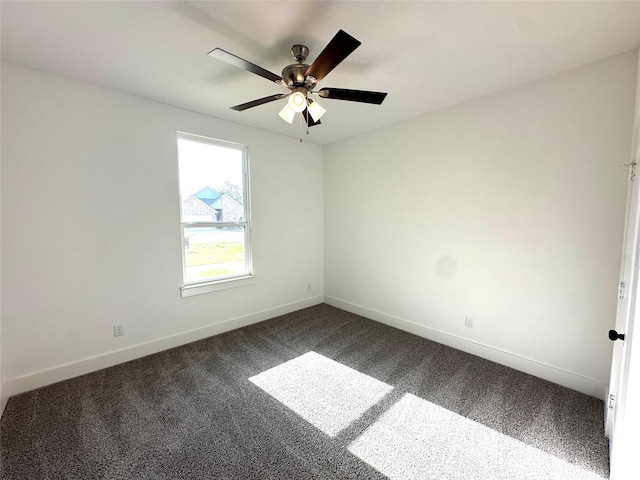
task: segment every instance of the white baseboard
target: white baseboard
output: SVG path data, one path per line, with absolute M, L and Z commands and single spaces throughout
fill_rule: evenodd
M 8 395 L 6 395 L 6 388 L 3 387 L 5 386 L 1 386 L 0 389 L 0 417 L 1 419 L 3 413 L 4 413 L 5 408 L 8 401 Z
M 605 400 L 608 390 L 608 385 L 600 381 L 512 353 L 484 344 L 473 341 L 378 311 L 334 297 L 325 296 L 325 303 L 399 329 L 457 349 L 515 369 L 600 399 Z
M 55 383 L 149 355 L 243 327 L 312 306 L 323 303 L 323 296 L 317 296 L 231 319 L 215 324 L 188 331 L 114 351 L 64 364 L 18 377 L 10 378 L 5 380 L 2 387 L 3 401 L 2 410 L 9 397 Z
M 122 349 L 68 363 L 22 376 L 7 379 L 3 382 L 0 400 L 0 417 L 4 411 L 8 399 L 12 396 L 61 381 L 122 363 L 239 328 L 325 302 L 325 303 L 399 329 L 478 356 L 595 397 L 605 400 L 608 390 L 608 385 L 596 380 L 499 349 L 463 338 L 359 305 L 338 298 L 327 296 L 318 296 L 299 301 L 196 329 Z

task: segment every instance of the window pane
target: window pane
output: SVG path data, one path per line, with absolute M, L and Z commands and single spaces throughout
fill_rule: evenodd
M 185 138 L 178 137 L 179 173 L 181 201 L 182 222 L 245 222 L 244 205 L 243 178 L 243 152 L 241 148 L 228 147 Z
M 228 276 L 238 276 L 246 273 L 245 254 L 245 236 L 244 227 L 184 227 L 185 281 L 189 283 Z

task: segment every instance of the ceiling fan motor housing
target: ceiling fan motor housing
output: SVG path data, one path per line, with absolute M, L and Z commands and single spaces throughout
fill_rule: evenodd
M 313 89 L 318 81 L 312 76 L 307 76 L 306 73 L 309 67 L 307 64 L 292 64 L 285 67 L 282 72 L 282 77 L 285 84 L 290 88 L 303 87 L 309 90 Z
M 282 77 L 286 85 L 293 88 L 300 87 L 304 87 L 308 90 L 310 90 L 316 85 L 317 81 L 314 77 L 305 75 L 310 66 L 304 63 L 309 53 L 308 47 L 297 44 L 292 46 L 291 52 L 298 63 L 289 65 L 282 70 Z

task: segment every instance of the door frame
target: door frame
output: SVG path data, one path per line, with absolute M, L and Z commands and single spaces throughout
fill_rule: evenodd
M 637 352 L 633 352 L 634 327 L 640 315 L 640 291 L 639 278 L 640 246 L 638 242 L 640 231 L 640 198 L 638 197 L 639 179 L 634 180 L 630 177 L 625 224 L 625 236 L 621 269 L 621 281 L 629 280 L 626 297 L 619 300 L 616 321 L 616 331 L 625 334 L 625 339 L 614 343 L 609 394 L 616 395 L 612 409 L 608 404 L 609 398 L 605 406 L 605 431 L 610 443 L 610 480 L 626 480 L 630 471 L 637 470 L 637 461 L 634 447 L 640 441 L 640 408 L 630 409 L 640 401 L 640 358 Z M 631 164 L 640 163 L 640 125 L 636 124 L 635 141 Z
M 605 405 L 605 434 L 610 440 L 610 447 L 615 441 L 615 430 L 618 420 L 623 417 L 625 404 L 621 395 L 624 391 L 628 374 L 627 361 L 627 347 L 630 343 L 629 324 L 633 322 L 633 317 L 637 294 L 638 244 L 640 221 L 639 187 L 640 179 L 636 179 L 636 162 L 637 152 L 634 152 L 632 162 L 629 166 L 629 171 L 623 244 L 619 282 L 619 297 L 614 328 L 617 332 L 625 334 L 625 341 L 614 341 L 613 347 L 612 362 L 608 394 Z

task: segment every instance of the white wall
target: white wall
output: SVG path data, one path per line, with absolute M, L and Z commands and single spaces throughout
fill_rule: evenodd
M 325 293 L 327 302 L 602 398 L 607 390 L 612 347 L 606 332 L 614 323 L 624 213 L 627 169 L 617 167 L 629 161 L 632 125 L 636 56 L 630 52 L 381 129 L 324 148 L 325 246 Z M 464 314 L 475 316 L 475 328 L 465 328 Z
M 5 396 L 29 389 L 321 302 L 323 293 L 323 233 L 322 147 L 247 127 L 10 64 L 2 64 L 2 361 L 5 375 Z M 249 145 L 252 190 L 254 285 L 185 298 L 178 293 L 182 278 L 176 146 L 177 130 Z M 116 323 L 125 324 L 125 337 L 113 338 L 111 326 Z

